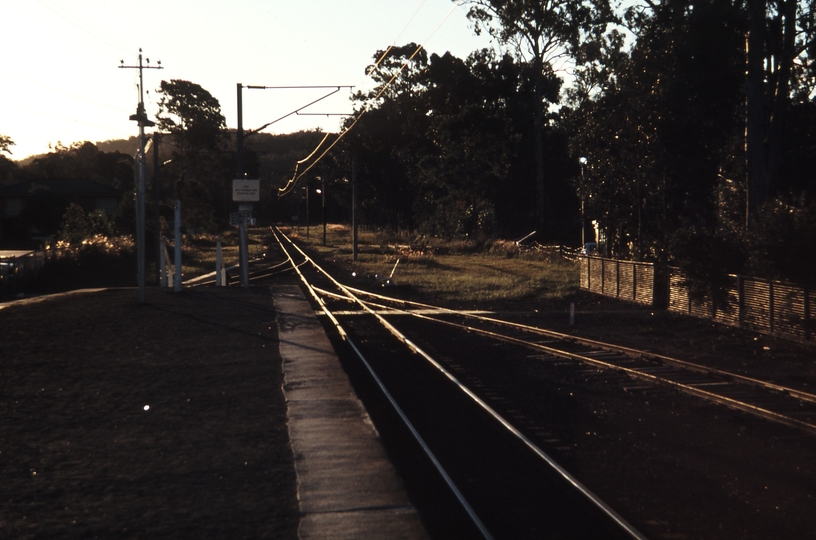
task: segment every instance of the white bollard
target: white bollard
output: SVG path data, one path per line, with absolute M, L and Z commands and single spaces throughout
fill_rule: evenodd
M 215 287 L 227 287 L 227 273 L 224 269 L 224 258 L 221 253 L 221 237 L 219 236 L 215 246 Z

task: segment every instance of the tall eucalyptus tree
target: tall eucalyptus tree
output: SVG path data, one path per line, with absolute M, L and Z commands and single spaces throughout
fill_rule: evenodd
M 616 20 L 609 0 L 589 0 L 578 2 L 571 0 L 465 0 L 470 7 L 468 17 L 473 22 L 476 33 L 487 32 L 505 46 L 510 46 L 519 59 L 532 64 L 535 77 L 535 105 L 533 117 L 535 136 L 536 184 L 536 202 L 537 224 L 541 232 L 556 228 L 552 206 L 548 194 L 544 152 L 545 102 L 554 103 L 558 102 L 558 95 L 548 95 L 545 90 L 552 87 L 547 80 L 572 59 L 590 59 L 586 52 L 606 34 L 609 24 Z

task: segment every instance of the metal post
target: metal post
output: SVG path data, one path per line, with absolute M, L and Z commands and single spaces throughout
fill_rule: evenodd
M 581 212 L 581 250 L 585 249 L 586 245 L 585 238 L 585 184 L 584 167 L 587 161 L 585 157 L 579 157 L 581 177 L 581 186 L 580 190 L 581 204 L 580 208 Z
M 242 95 L 242 84 L 237 82 L 237 114 L 236 149 L 236 178 L 241 179 L 243 178 L 244 170 L 244 153 L 243 142 L 244 136 L 243 132 Z
M 323 232 L 322 245 L 326 247 L 326 234 L 327 226 L 325 204 L 326 190 L 326 186 L 325 177 L 321 178 L 322 184 L 322 192 L 321 194 L 322 198 L 321 205 L 321 209 L 323 225 Z
M 357 153 L 356 150 L 353 154 L 352 167 L 352 218 L 353 240 L 353 261 L 358 261 L 358 222 L 357 224 L 358 215 L 357 170 Z
M 237 146 L 237 159 L 236 178 L 240 180 L 244 179 L 243 119 L 242 102 L 242 84 L 237 82 L 237 109 L 238 123 L 236 140 Z M 246 224 L 239 225 L 239 264 L 241 268 L 241 282 L 243 287 L 248 287 L 248 258 L 246 236 Z
M 156 247 L 156 268 L 157 284 L 161 281 L 160 261 L 163 255 L 161 243 L 160 212 L 160 200 L 159 157 L 159 133 L 154 131 L 153 138 L 153 148 L 154 170 L 152 186 L 154 205 L 154 223 L 155 231 L 154 235 Z
M 179 293 L 182 289 L 182 257 L 181 212 L 181 204 L 180 200 L 176 200 L 174 204 L 175 230 L 174 262 L 175 268 L 174 291 Z
M 309 183 L 307 178 L 305 187 L 306 193 L 306 236 L 308 240 L 310 237 L 310 220 L 309 197 Z

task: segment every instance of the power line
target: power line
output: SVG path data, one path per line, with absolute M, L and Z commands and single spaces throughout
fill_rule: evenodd
M 293 176 L 286 185 L 278 190 L 278 198 L 282 197 L 290 193 L 296 187 L 299 180 L 306 174 L 330 152 L 356 125 L 368 110 L 369 105 L 364 105 L 351 124 L 343 131 L 336 138 L 327 149 L 302 172 L 298 175 L 297 166 Z M 413 52 L 409 58 L 404 61 L 400 68 L 384 86 L 380 90 L 372 101 L 379 99 L 387 89 L 391 86 L 407 67 L 417 54 L 423 49 L 425 44 L 433 37 L 455 9 L 459 6 L 458 2 L 453 2 L 452 7 L 430 34 L 417 49 Z M 393 45 L 388 47 L 374 65 L 375 68 L 379 67 L 393 48 Z M 323 143 L 322 140 L 320 144 L 309 156 L 313 155 Z M 424 5 L 425 0 L 422 1 L 420 8 Z M 415 12 L 410 21 L 416 16 Z M 399 35 L 401 36 L 404 30 Z
M 279 118 L 265 124 L 257 129 L 249 131 L 248 134 L 252 134 L 257 133 L 274 124 L 290 116 L 297 114 L 302 110 L 339 92 L 343 88 L 355 88 L 352 86 L 266 86 L 242 85 L 243 88 L 252 89 L 320 89 L 335 88 L 335 90 Z
M 14 6 L 13 3 L 9 3 L 8 5 L 24 16 L 41 26 L 54 33 L 58 34 L 75 43 L 87 49 L 96 55 L 105 56 L 100 49 L 77 39 L 76 36 L 64 31 L 62 28 L 50 24 L 40 17 L 35 17 L 24 11 L 20 10 L 18 6 Z M 105 42 L 97 37 L 95 38 L 109 46 L 113 46 L 110 44 Z M 124 50 L 119 47 L 113 47 L 120 51 Z
M 126 110 L 119 107 L 100 102 L 78 95 L 66 91 L 43 83 L 1 70 L 0 73 L 9 77 L 15 78 L 26 83 L 38 86 L 53 92 L 59 93 L 77 100 L 83 101 L 97 106 L 107 108 L 119 112 L 127 112 Z
M 101 42 L 121 52 L 128 52 L 128 47 L 124 44 L 117 44 L 110 41 L 105 37 L 89 29 L 83 25 L 73 16 L 69 10 L 66 10 L 60 6 L 56 7 L 48 4 L 42 0 L 38 0 L 38 3 L 79 30 Z

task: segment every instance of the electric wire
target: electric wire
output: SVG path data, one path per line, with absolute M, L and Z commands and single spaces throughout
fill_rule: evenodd
M 42 0 L 38 0 L 38 3 L 68 23 L 91 37 L 108 46 L 121 52 L 129 52 L 131 48 L 123 43 L 117 44 L 102 35 L 91 30 L 79 22 L 72 14 L 57 3 L 49 4 Z
M 278 198 L 282 197 L 292 192 L 297 185 L 298 181 L 306 174 L 330 152 L 356 125 L 369 109 L 369 105 L 364 105 L 349 126 L 339 134 L 329 147 L 302 172 L 298 174 L 297 169 L 290 180 L 283 187 L 278 189 Z M 453 2 L 452 7 L 430 34 L 402 64 L 387 83 L 385 84 L 371 101 L 376 102 L 384 93 L 397 79 L 413 60 L 416 55 L 424 48 L 426 43 L 437 33 L 439 29 L 453 12 L 459 6 L 457 2 Z M 377 61 L 374 67 L 379 67 L 392 49 L 394 47 L 390 45 Z M 424 0 L 417 11 L 424 5 Z M 405 30 L 400 33 L 401 37 Z M 415 13 L 411 20 L 417 15 Z
M 70 33 L 59 27 L 47 22 L 41 17 L 34 16 L 20 9 L 11 2 L 7 5 L 22 15 L 31 20 L 38 25 L 43 27 L 49 31 L 58 34 L 97 55 L 106 56 L 100 49 L 84 41 L 79 40 L 76 35 Z M 119 52 L 125 51 L 120 47 L 107 42 L 105 40 L 86 31 L 88 34 L 107 46 L 115 49 Z M 66 18 L 41 2 L 38 3 L 62 19 L 67 20 Z
M 113 129 L 109 126 L 104 126 L 88 122 L 75 118 L 71 118 L 57 114 L 46 112 L 40 109 L 34 109 L 20 105 L 16 105 L 15 110 L 23 110 L 36 115 L 56 119 L 68 124 L 69 123 L 77 124 L 105 131 L 111 134 L 115 134 L 124 137 L 131 137 L 130 133 L 124 130 Z
M 132 111 L 120 107 L 107 104 L 63 90 L 16 74 L 10 73 L 4 70 L 0 69 L 0 74 L 20 80 L 29 84 L 41 87 L 52 92 L 59 93 L 77 100 L 86 102 L 96 106 L 106 108 L 121 113 L 128 114 L 132 114 Z
M 297 114 L 302 110 L 339 92 L 343 86 L 337 86 L 335 90 L 307 104 L 272 121 L 267 123 L 256 129 L 248 131 L 244 136 L 248 136 L 257 133 L 274 124 L 294 114 Z M 254 88 L 265 89 L 271 87 L 259 86 L 248 86 L 250 85 L 244 87 L 250 89 Z

